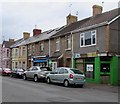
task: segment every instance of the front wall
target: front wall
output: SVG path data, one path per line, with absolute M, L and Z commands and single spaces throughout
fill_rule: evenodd
M 44 55 L 49 55 L 49 40 L 45 40 L 44 43 Z
M 105 36 L 106 38 L 105 33 L 106 33 L 105 26 L 97 28 L 94 29 L 88 30 L 86 31 L 89 31 L 96 30 L 97 36 L 96 34 L 97 40 L 97 44 L 94 46 L 84 47 L 80 47 L 80 34 L 84 32 L 85 32 L 85 31 L 74 34 L 74 46 L 76 46 L 76 48 L 74 48 L 74 52 L 78 53 L 83 54 L 94 52 L 98 51 L 96 50 L 99 49 L 99 52 L 106 52 L 106 40 Z
M 119 53 L 120 55 L 120 49 L 117 48 L 120 48 L 120 41 L 119 43 L 120 37 L 118 33 L 118 21 L 120 24 L 120 19 L 115 21 L 110 25 L 110 47 L 109 51 L 112 52 L 114 52 L 118 54 Z M 118 36 L 119 36 L 119 37 L 118 38 Z
M 56 43 L 55 39 L 50 39 L 50 56 L 54 55 L 53 54 L 56 50 Z
M 120 84 L 120 56 L 118 59 L 118 72 L 119 82 L 119 86 Z

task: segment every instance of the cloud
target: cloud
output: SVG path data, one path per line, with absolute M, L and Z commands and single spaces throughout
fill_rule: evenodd
M 32 31 L 34 27 L 35 29 L 35 25 L 37 25 L 37 27 L 42 29 L 44 31 L 54 28 L 62 26 L 66 24 L 66 17 L 70 12 L 75 15 L 78 10 L 78 16 L 79 20 L 90 16 L 92 15 L 92 5 L 97 4 L 102 5 L 101 2 L 95 2 L 97 1 L 91 2 L 74 2 L 71 0 L 71 2 L 67 2 L 67 0 L 64 2 L 26 2 L 3 2 L 2 5 L 2 35 L 4 35 L 5 39 L 13 38 L 17 39 L 22 38 L 22 33 L 26 31 L 31 33 L 32 36 Z M 116 8 L 117 8 L 117 2 L 111 3 L 113 2 L 105 2 L 103 6 L 104 6 L 104 11 L 110 10 Z M 72 5 L 70 8 L 69 5 L 72 4 Z

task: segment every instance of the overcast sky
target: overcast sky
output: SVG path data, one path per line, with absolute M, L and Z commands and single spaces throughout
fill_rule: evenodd
M 29 32 L 31 35 L 32 37 L 32 32 L 35 27 L 36 24 L 37 26 L 37 28 L 42 29 L 40 30 L 44 31 L 58 27 L 65 25 L 66 25 L 66 16 L 70 13 L 74 15 L 76 15 L 76 14 L 78 10 L 78 20 L 80 20 L 90 16 L 92 16 L 92 6 L 95 4 L 102 5 L 103 7 L 103 12 L 105 12 L 113 9 L 118 7 L 118 1 L 120 0 L 111 0 L 113 1 L 105 0 L 96 0 L 98 2 L 95 2 L 95 0 L 86 0 L 85 2 L 82 2 L 82 0 L 66 0 L 61 2 L 61 1 L 56 2 L 51 0 L 49 2 L 46 0 L 44 1 L 46 2 L 40 2 L 41 0 L 39 2 L 36 0 L 34 0 L 34 2 L 30 0 L 25 2 L 21 0 L 21 2 L 18 1 L 20 0 L 13 0 L 10 2 L 7 1 L 9 0 L 4 0 L 0 5 L 1 9 L 0 10 L 0 17 L 2 17 L 2 19 L 0 21 L 0 31 L 1 35 L 0 42 L 1 43 L 3 39 L 6 40 L 7 40 L 10 38 L 14 38 L 15 40 L 23 37 L 23 32 Z M 104 1 L 103 5 L 102 2 L 102 1 Z M 72 2 L 69 2 L 70 1 Z

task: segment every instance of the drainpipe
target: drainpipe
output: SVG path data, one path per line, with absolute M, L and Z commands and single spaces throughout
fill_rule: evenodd
M 50 54 L 51 49 L 50 45 L 51 47 L 50 39 L 49 37 L 49 57 L 50 57 L 51 52 Z M 48 67 L 50 63 L 50 62 L 49 58 L 48 60 Z
M 74 47 L 73 40 L 73 35 L 71 31 L 72 39 L 72 68 L 74 68 L 74 56 L 73 45 Z
M 28 45 L 26 43 L 26 71 L 28 68 Z
M 50 37 L 49 40 L 49 58 L 50 56 L 50 49 L 51 51 L 50 42 Z

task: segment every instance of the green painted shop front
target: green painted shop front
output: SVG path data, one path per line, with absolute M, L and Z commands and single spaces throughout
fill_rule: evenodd
M 118 57 L 116 56 L 97 56 L 95 57 L 89 57 L 77 58 L 74 60 L 75 64 L 75 67 L 78 68 L 85 73 L 86 77 L 86 81 L 91 83 L 102 84 L 118 85 Z

